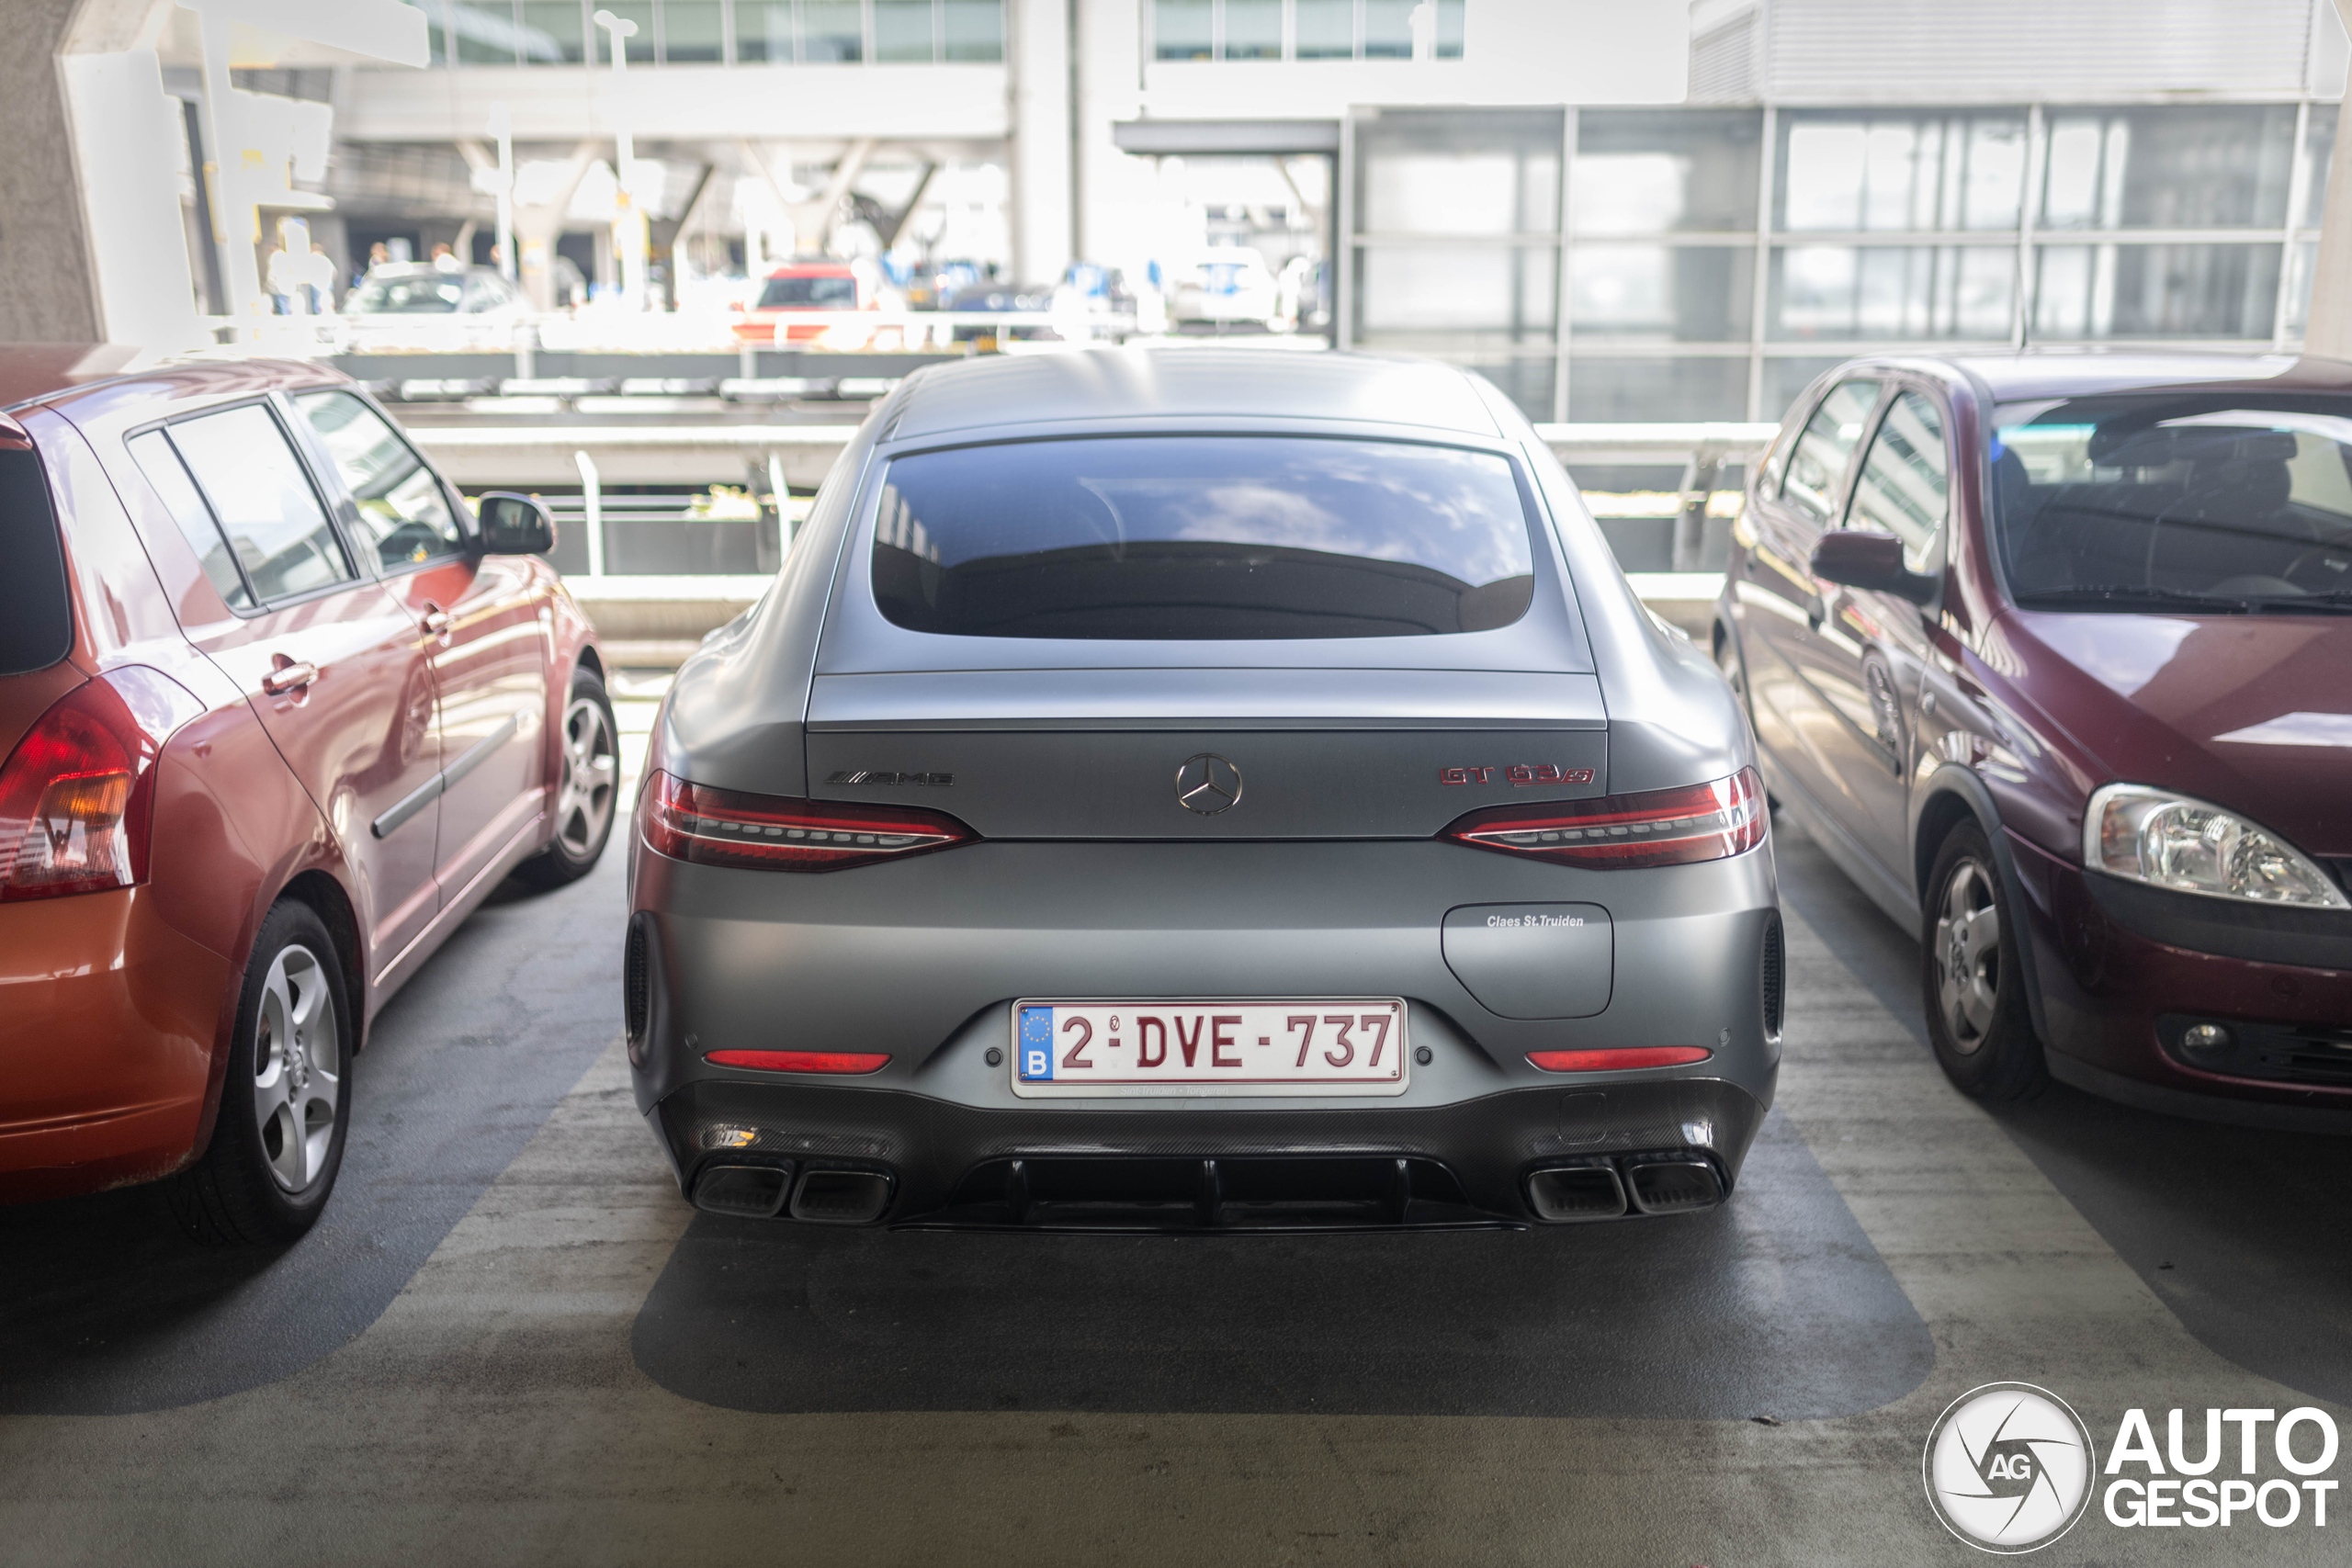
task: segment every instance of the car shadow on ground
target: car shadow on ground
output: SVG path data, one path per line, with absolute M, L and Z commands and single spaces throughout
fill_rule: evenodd
M 641 1310 L 633 1335 L 638 1367 L 672 1392 L 713 1405 L 763 1412 L 1035 1409 L 1147 1412 L 1806 1418 L 1860 1412 L 1902 1397 L 1933 1365 L 1931 1337 L 1802 1142 L 1777 1115 L 1768 1122 L 1732 1203 L 1698 1214 L 1530 1230 L 1229 1235 L 1069 1235 L 842 1230 L 698 1215 Z
M 1987 1108 L 2043 1173 L 2202 1344 L 2243 1368 L 2317 1397 L 2352 1404 L 2352 1137 L 2265 1131 L 2132 1109 L 2054 1083 L 2034 1101 Z M 1782 897 L 1927 1050 L 1917 946 L 1833 866 L 1799 827 L 1782 814 L 1774 824 Z
M 314 1229 L 288 1248 L 203 1248 L 178 1231 L 159 1186 L 0 1209 L 0 1413 L 117 1414 L 190 1404 L 284 1379 L 334 1350 L 370 1325 L 617 1032 L 623 857 L 614 852 L 582 882 L 543 895 L 510 883 L 479 908 L 381 1013 L 352 1071 L 354 1117 L 337 1187 Z

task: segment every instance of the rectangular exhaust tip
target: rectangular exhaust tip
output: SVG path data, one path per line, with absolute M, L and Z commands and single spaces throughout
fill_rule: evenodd
M 1646 1161 L 1630 1166 L 1627 1174 L 1634 1206 L 1644 1214 L 1677 1213 L 1707 1208 L 1722 1201 L 1724 1190 L 1712 1163 L 1700 1159 Z
M 802 1176 L 790 1201 L 791 1218 L 812 1223 L 855 1225 L 868 1224 L 879 1218 L 889 1203 L 892 1190 L 891 1177 L 878 1172 L 853 1170 L 809 1170 Z
M 768 1218 L 775 1216 L 784 1205 L 793 1168 L 788 1165 L 779 1166 L 719 1165 L 706 1168 L 695 1182 L 692 1198 L 695 1206 L 707 1212 L 738 1217 Z
M 1536 1171 L 1528 1178 L 1527 1195 L 1531 1208 L 1538 1218 L 1551 1224 L 1617 1218 L 1626 1213 L 1627 1200 L 1616 1170 L 1605 1166 L 1561 1168 Z

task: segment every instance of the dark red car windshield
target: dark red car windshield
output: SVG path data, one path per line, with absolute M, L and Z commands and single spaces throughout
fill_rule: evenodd
M 1994 527 L 2012 598 L 2029 607 L 2131 611 L 2169 607 L 2236 613 L 2352 613 L 2352 399 L 2318 395 L 2214 392 L 2114 395 L 2006 405 L 1996 410 L 1991 456 Z

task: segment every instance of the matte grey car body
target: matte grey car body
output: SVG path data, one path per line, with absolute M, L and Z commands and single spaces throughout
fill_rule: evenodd
M 632 845 L 628 1003 L 638 1100 L 687 1192 L 706 1209 L 860 1223 L 1187 1226 L 1531 1222 L 1702 1207 L 1727 1193 L 1772 1097 L 1779 1054 L 1780 917 L 1759 796 L 1752 848 L 1698 863 L 1600 870 L 1487 850 L 1442 835 L 1479 808 L 1577 805 L 1731 780 L 1755 762 L 1747 723 L 1713 663 L 1639 604 L 1559 464 L 1521 415 L 1479 378 L 1426 363 L 1348 355 L 1110 349 L 952 366 L 914 375 L 866 421 L 823 487 L 775 586 L 683 667 L 659 718 Z M 1196 437 L 1234 461 L 1233 438 L 1395 445 L 1397 460 L 1510 472 L 1530 537 L 1522 615 L 1442 635 L 1156 637 L 957 635 L 910 628 L 877 584 L 904 522 L 910 459 L 949 450 L 1012 462 L 1012 443 L 1103 442 Z M 1024 1096 L 1011 1055 L 1017 1000 L 1034 998 L 1403 998 L 1411 1055 L 1401 1085 L 1369 1094 Z M 659 792 L 684 785 L 751 797 L 941 812 L 970 831 L 951 848 L 813 874 L 690 862 L 649 844 Z M 768 1071 L 712 1059 L 737 1051 L 888 1055 L 862 1076 Z M 1705 1059 L 1661 1067 L 1546 1072 L 1530 1054 L 1661 1048 Z M 1147 501 L 1175 480 L 1133 480 Z M 1568 945 L 1517 940 L 1539 927 Z

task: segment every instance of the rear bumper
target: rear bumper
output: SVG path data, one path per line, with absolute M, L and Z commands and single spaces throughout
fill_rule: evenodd
M 154 914 L 150 887 L 0 906 L 0 1202 L 50 1198 L 161 1177 L 185 1162 L 199 1132 L 230 970 L 229 962 L 181 935 Z
M 643 1002 L 629 1042 L 639 1104 L 690 1194 L 715 1156 L 887 1168 L 894 1187 L 884 1220 L 912 1223 L 1005 1201 L 1006 1161 L 1377 1159 L 1426 1161 L 1411 1199 L 1510 1224 L 1530 1219 L 1523 1181 L 1532 1161 L 1576 1162 L 1681 1151 L 1708 1163 L 1727 1190 L 1772 1098 L 1780 1044 L 1766 1029 L 1759 960 L 1778 912 L 1770 850 L 1708 864 L 1626 873 L 1580 872 L 1434 841 L 1251 843 L 989 842 L 917 859 L 815 876 L 684 865 L 635 846 L 633 942 L 641 940 Z M 1416 1059 L 1404 1094 L 1382 1098 L 1026 1100 L 1011 1089 L 1011 1002 L 1017 997 L 1308 997 L 1403 996 Z M 1587 1018 L 1511 1020 L 1487 1010 L 1448 965 L 1441 937 L 1448 909 L 1509 902 L 1601 904 L 1614 924 L 1613 977 L 1604 1005 Z M 729 1048 L 888 1052 L 891 1061 L 870 1077 L 825 1079 L 714 1066 L 706 1054 Z M 1713 1055 L 1689 1067 L 1554 1075 L 1529 1064 L 1529 1051 L 1702 1044 Z M 1132 1164 L 1112 1184 L 1189 1179 Z M 1030 1177 L 1084 1184 L 1076 1169 L 1028 1164 Z M 1235 1179 L 1284 1186 L 1284 1171 L 1252 1167 Z
M 2011 834 L 2009 840 L 2028 898 L 2028 923 L 2054 1076 L 2096 1093 L 2173 1113 L 2220 1115 L 2267 1124 L 2352 1133 L 2352 968 L 2277 961 L 2182 946 L 2163 935 L 2325 960 L 2334 945 L 2316 921 L 2309 932 L 2220 931 L 2232 908 L 2217 900 L 2196 900 L 2176 917 L 2169 907 L 2191 896 L 2147 895 L 2133 887 L 2120 899 L 2082 870 Z M 2199 1021 L 2231 1029 L 2236 1043 L 2225 1051 L 2199 1053 L 2184 1046 L 2184 1031 Z M 2256 909 L 2251 918 L 2269 921 L 2279 912 Z
M 1729 1191 L 1767 1108 L 1743 1089 L 1719 1079 L 1687 1078 L 1579 1091 L 1555 1087 L 1510 1090 L 1443 1106 L 1346 1111 L 1080 1111 L 1038 1107 L 984 1111 L 917 1093 L 823 1085 L 700 1081 L 679 1089 L 655 1108 L 648 1121 L 690 1196 L 714 1168 L 767 1165 L 795 1175 L 809 1170 L 876 1172 L 888 1179 L 886 1223 L 1070 1228 L 1306 1227 L 1532 1223 L 1526 1178 L 1545 1168 L 1624 1167 L 1639 1159 L 1702 1160 Z

